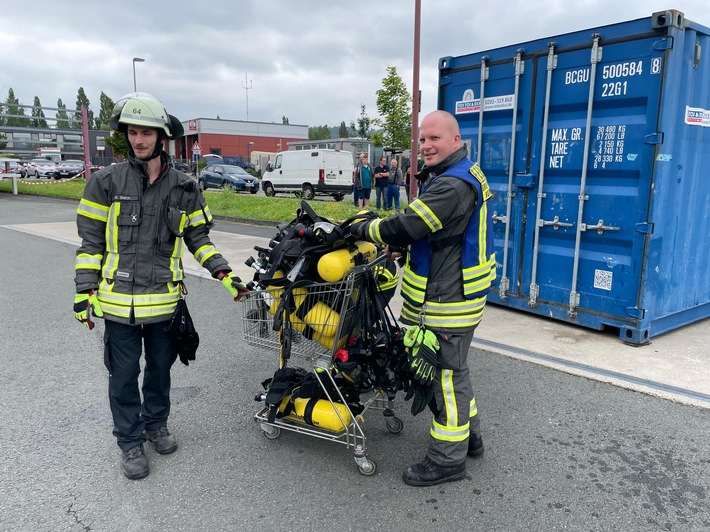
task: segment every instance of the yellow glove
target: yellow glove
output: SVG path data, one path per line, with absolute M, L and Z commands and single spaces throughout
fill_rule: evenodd
M 220 279 L 223 285 L 236 301 L 240 301 L 249 291 L 243 283 L 242 285 L 241 279 L 232 272 L 225 273 L 220 271 Z
M 97 296 L 92 289 L 87 293 L 79 293 L 75 295 L 74 306 L 73 308 L 75 317 L 79 322 L 85 325 L 91 331 L 95 325 L 91 318 L 92 313 L 96 316 L 103 317 L 103 313 Z

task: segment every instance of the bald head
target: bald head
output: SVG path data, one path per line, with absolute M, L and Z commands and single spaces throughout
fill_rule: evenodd
M 420 142 L 420 151 L 422 158 L 427 166 L 436 166 L 456 151 L 461 147 L 461 140 L 459 126 L 457 120 L 453 115 L 445 111 L 438 110 L 427 115 L 421 122 L 419 138 Z

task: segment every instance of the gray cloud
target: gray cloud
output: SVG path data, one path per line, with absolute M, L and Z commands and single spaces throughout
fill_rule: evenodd
M 101 90 L 115 100 L 133 90 L 132 57 L 146 58 L 146 62 L 135 65 L 138 89 L 158 96 L 171 113 L 183 119 L 218 116 L 228 119 L 246 119 L 245 73 L 251 88 L 248 92 L 250 121 L 280 122 L 284 114 L 293 124 L 334 125 L 357 118 L 363 102 L 371 118 L 377 116 L 376 95 L 388 66 L 395 66 L 411 91 L 414 0 L 344 2 L 320 0 L 251 0 L 198 2 L 185 0 L 168 2 L 75 0 L 70 3 L 45 0 L 4 5 L 0 41 L 0 102 L 5 100 L 9 86 L 24 105 L 39 96 L 43 105 L 54 107 L 58 97 L 70 108 L 74 108 L 78 86 L 83 86 L 96 113 Z M 465 54 L 650 15 L 669 6 L 667 0 L 579 0 L 572 2 L 557 0 L 503 0 L 489 4 L 467 0 L 422 0 L 421 83 L 423 112 L 435 109 L 438 59 L 443 56 Z M 672 4 L 692 20 L 710 25 L 707 0 L 677 0 Z

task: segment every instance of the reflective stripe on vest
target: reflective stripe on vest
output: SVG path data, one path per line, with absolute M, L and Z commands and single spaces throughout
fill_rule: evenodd
M 473 164 L 468 158 L 465 158 L 441 175 L 456 177 L 465 181 L 475 187 L 478 200 L 462 238 L 462 295 L 467 301 L 460 303 L 434 303 L 426 301 L 425 319 L 432 325 L 453 328 L 464 324 L 475 325 L 480 321 L 486 296 L 496 275 L 496 268 L 492 227 L 490 223 L 487 207 L 487 200 L 492 196 L 484 175 L 477 163 Z M 431 235 L 411 244 L 403 275 L 402 294 L 404 301 L 402 316 L 417 322 L 424 303 L 431 259 Z M 417 199 L 410 206 L 430 228 L 441 228 L 441 224 L 421 200 Z M 431 181 L 424 190 L 431 186 Z

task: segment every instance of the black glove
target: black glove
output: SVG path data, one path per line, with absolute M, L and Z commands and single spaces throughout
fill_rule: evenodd
M 362 240 L 366 239 L 365 233 L 367 228 L 368 222 L 357 222 L 350 225 L 349 229 L 351 234 Z
M 411 407 L 411 412 L 413 416 L 415 416 L 423 411 L 432 400 L 434 395 L 433 386 L 429 385 L 425 385 L 418 381 L 412 381 L 409 387 L 409 389 L 405 397 L 405 401 L 414 398 Z

